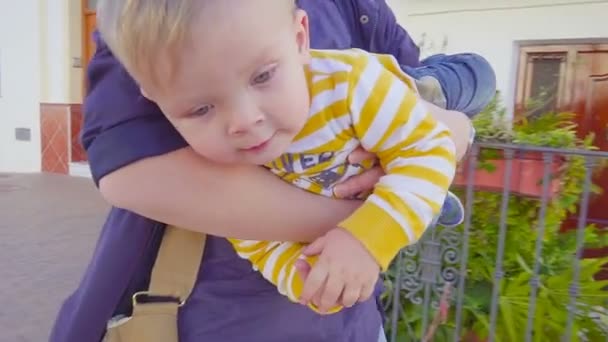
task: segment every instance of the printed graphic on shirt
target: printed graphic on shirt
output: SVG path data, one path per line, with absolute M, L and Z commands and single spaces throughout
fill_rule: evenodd
M 315 192 L 327 196 L 333 196 L 333 187 L 340 182 L 354 175 L 360 174 L 366 169 L 366 165 L 349 163 L 347 159 L 349 152 L 335 152 L 329 151 L 316 154 L 306 153 L 287 153 L 283 155 L 277 160 L 273 161 L 269 166 L 272 171 L 283 179 L 303 189 Z

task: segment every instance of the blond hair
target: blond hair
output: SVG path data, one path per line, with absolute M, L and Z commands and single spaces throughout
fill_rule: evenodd
M 103 39 L 114 55 L 123 65 L 131 75 L 139 81 L 153 82 L 154 85 L 161 85 L 160 80 L 172 76 L 175 71 L 179 51 L 189 38 L 190 27 L 195 19 L 202 0 L 99 0 L 97 8 L 97 27 Z M 162 67 L 158 64 L 164 62 Z
M 179 54 L 185 45 L 191 41 L 190 31 L 199 14 L 206 0 L 99 0 L 97 7 L 97 27 L 103 39 L 114 55 L 138 82 L 151 82 L 152 86 L 161 87 L 169 82 L 175 73 L 179 63 Z M 293 13 L 297 8 L 296 0 L 274 0 L 277 5 L 286 5 Z

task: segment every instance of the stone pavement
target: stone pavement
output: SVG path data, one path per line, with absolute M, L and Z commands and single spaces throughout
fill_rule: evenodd
M 0 342 L 46 342 L 60 304 L 76 286 L 88 262 L 105 216 L 109 208 L 97 192 L 90 179 L 48 174 L 0 174 L 0 259 L 2 263 L 0 270 Z

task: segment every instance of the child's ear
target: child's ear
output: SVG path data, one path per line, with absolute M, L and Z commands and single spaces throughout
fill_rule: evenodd
M 302 59 L 303 63 L 308 64 L 310 61 L 310 48 L 309 25 L 309 20 L 307 15 L 305 11 L 301 9 L 297 9 L 294 17 L 295 21 L 294 21 L 296 36 L 296 42 L 298 46 L 298 51 Z

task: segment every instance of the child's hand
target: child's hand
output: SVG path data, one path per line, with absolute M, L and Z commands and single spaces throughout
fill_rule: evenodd
M 348 232 L 340 228 L 335 228 L 322 237 L 313 242 L 304 252 L 307 256 L 319 255 L 317 261 L 304 280 L 304 286 L 300 299 L 301 303 L 306 304 L 313 302 L 321 312 L 326 312 L 339 304 L 349 308 L 358 302 L 367 300 L 373 293 L 380 271 L 378 263 L 361 243 Z

